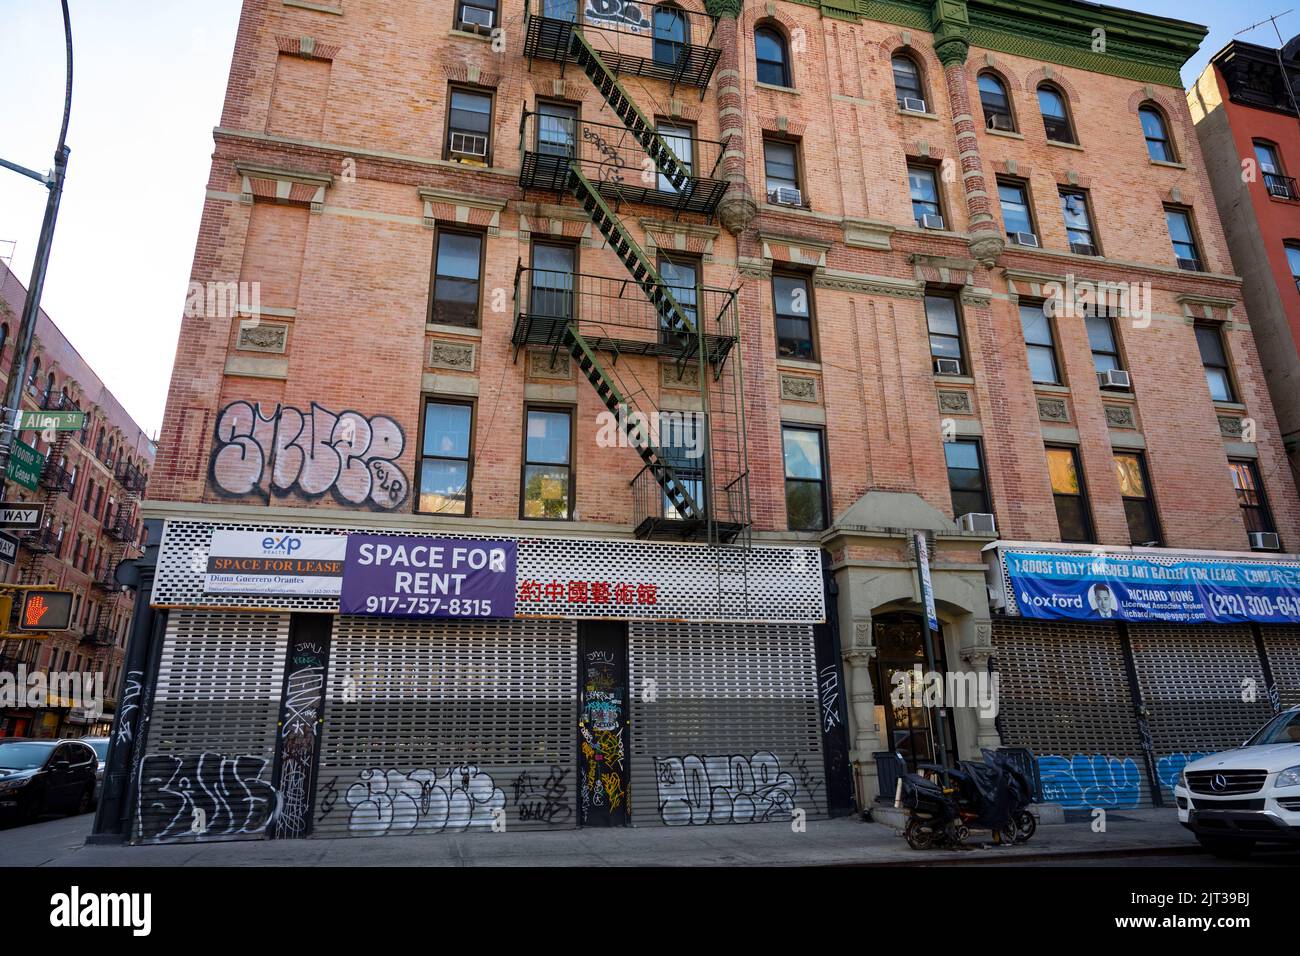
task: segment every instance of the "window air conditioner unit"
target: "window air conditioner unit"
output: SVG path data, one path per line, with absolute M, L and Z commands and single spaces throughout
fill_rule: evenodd
M 966 513 L 957 518 L 958 526 L 964 531 L 991 535 L 996 534 L 994 514 L 985 513 Z
M 465 6 L 461 8 L 460 23 L 461 27 L 469 29 L 474 32 L 480 30 L 490 30 L 493 24 L 494 16 L 494 11 L 477 7 Z
M 942 375 L 951 375 L 955 376 L 961 374 L 961 367 L 959 359 L 949 358 L 935 358 L 933 363 L 935 374 Z
M 1070 251 L 1077 254 L 1091 256 L 1098 255 L 1094 245 L 1090 243 L 1078 242 L 1070 242 Z
M 1191 271 L 1201 271 L 1201 265 L 1199 261 L 1195 259 L 1177 257 L 1177 264 L 1180 269 Z
M 782 186 L 774 190 L 770 190 L 768 196 L 769 202 L 780 205 L 795 206 L 803 206 L 803 198 L 800 190 L 796 187 Z
M 989 129 L 1011 132 L 1014 132 L 1014 125 L 1011 115 L 995 113 L 990 115 L 986 119 L 986 124 Z
M 990 608 L 994 610 L 1002 610 L 1006 608 L 1006 598 L 1005 591 L 1001 588 L 990 585 L 986 586 Z
M 1275 533 L 1269 532 L 1251 532 L 1249 536 L 1250 543 L 1252 550 L 1271 551 L 1279 551 L 1281 547 L 1279 536 Z
M 921 227 L 928 229 L 941 230 L 945 228 L 944 220 L 941 215 L 927 215 L 921 216 Z
M 455 155 L 479 158 L 486 158 L 487 148 L 487 136 L 480 134 L 472 134 L 457 132 L 453 132 L 451 136 L 449 152 Z
M 1128 370 L 1112 369 L 1097 373 L 1100 387 L 1114 389 L 1127 390 L 1131 389 L 1131 378 Z
M 903 97 L 900 101 L 901 107 L 904 111 L 919 113 L 928 113 L 927 106 L 925 99 L 908 97 Z
M 1014 232 L 1008 234 L 1013 243 L 1017 245 L 1036 248 L 1040 246 L 1038 238 L 1035 234 L 1027 232 Z

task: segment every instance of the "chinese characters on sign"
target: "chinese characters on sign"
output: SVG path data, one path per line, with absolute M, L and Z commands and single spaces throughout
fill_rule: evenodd
M 658 586 L 653 584 L 603 581 L 573 581 L 563 582 L 554 580 L 544 583 L 537 580 L 524 580 L 519 582 L 517 599 L 522 604 L 556 604 L 573 605 L 577 604 L 596 605 L 604 604 L 621 605 L 656 605 L 658 601 Z

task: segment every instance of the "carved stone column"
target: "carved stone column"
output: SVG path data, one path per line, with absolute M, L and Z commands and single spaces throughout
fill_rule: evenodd
M 747 182 L 746 165 L 744 102 L 740 84 L 740 32 L 738 20 L 742 5 L 741 0 L 706 0 L 706 10 L 710 15 L 718 17 L 716 36 L 720 50 L 720 58 L 715 75 L 721 139 L 724 144 L 722 159 L 723 176 L 728 185 L 718 207 L 718 219 L 730 233 L 738 234 L 744 231 L 757 214 L 757 207 Z
M 856 619 L 852 622 L 851 645 L 844 652 L 850 723 L 852 733 L 850 757 L 857 780 L 858 794 L 862 810 L 869 807 L 876 797 L 878 788 L 875 762 L 872 756 L 879 747 L 879 727 L 876 721 L 873 684 L 871 674 L 872 664 L 877 654 L 872 635 L 870 620 Z
M 992 204 L 978 146 L 977 129 L 969 94 L 966 62 L 969 49 L 969 18 L 963 0 L 936 0 L 932 9 L 933 33 L 936 53 L 944 67 L 945 83 L 950 103 L 958 150 L 958 161 L 962 179 L 962 189 L 969 216 L 971 255 L 986 267 L 992 266 L 1005 247 L 1005 239 L 992 212 Z
M 977 621 L 974 626 L 972 642 L 962 647 L 960 653 L 972 672 L 979 674 L 987 674 L 990 660 L 994 652 L 992 644 L 992 626 L 990 621 Z M 982 748 L 995 749 L 1002 745 L 1001 737 L 996 725 L 996 715 L 982 708 L 976 711 L 977 721 L 977 743 Z M 990 681 L 991 703 L 996 707 L 999 702 L 998 687 Z

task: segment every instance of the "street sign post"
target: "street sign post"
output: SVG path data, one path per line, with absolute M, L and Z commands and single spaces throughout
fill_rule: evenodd
M 29 445 L 14 436 L 7 474 L 9 479 L 29 490 L 36 492 L 39 488 L 39 480 L 45 464 L 45 456 Z
M 87 412 L 78 410 L 60 411 L 38 410 L 24 410 L 21 415 L 18 425 L 18 430 L 57 431 L 79 431 L 85 426 Z
M 0 501 L 0 528 L 31 530 L 39 530 L 42 526 L 45 510 L 44 504 L 39 503 L 7 502 Z
M 12 535 L 0 531 L 0 563 L 12 566 L 16 560 L 19 543 L 19 539 Z

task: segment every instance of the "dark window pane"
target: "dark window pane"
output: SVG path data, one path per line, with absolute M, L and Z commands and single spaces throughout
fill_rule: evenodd
M 757 70 L 757 78 L 759 82 L 780 86 L 790 86 L 790 81 L 785 43 L 783 39 L 770 29 L 760 29 L 755 32 L 755 39 Z
M 924 100 L 919 71 L 916 65 L 910 58 L 903 56 L 897 56 L 892 59 L 892 67 L 897 99 L 901 103 L 904 98 L 919 99 Z
M 1149 545 L 1153 543 L 1158 543 L 1159 537 L 1154 522 L 1149 503 L 1145 500 L 1125 499 L 1124 505 L 1132 545 Z
M 1218 329 L 1210 326 L 1197 326 L 1195 332 L 1198 346 L 1204 365 L 1227 366 L 1226 357 L 1223 347 L 1221 335 Z
M 481 244 L 481 237 L 454 233 L 444 233 L 439 235 L 437 275 L 446 276 L 478 280 L 479 276 Z
M 1009 233 L 1019 232 L 1034 233 L 1026 192 L 1022 185 L 1011 183 L 998 183 L 998 190 L 1005 230 Z
M 822 486 L 820 482 L 794 481 L 786 481 L 786 500 L 789 527 L 793 530 L 819 530 L 825 527 L 825 519 Z
M 451 98 L 450 125 L 453 130 L 480 134 L 486 136 L 490 130 L 491 96 L 458 90 L 453 90 Z
M 1091 538 L 1082 500 L 1076 497 L 1057 496 L 1055 500 L 1058 522 L 1060 528 L 1061 540 L 1068 542 L 1088 542 Z

